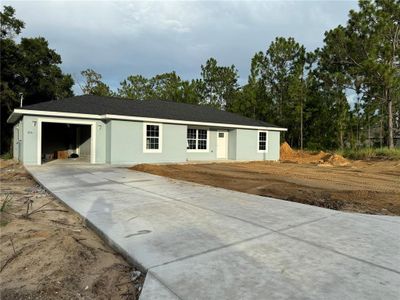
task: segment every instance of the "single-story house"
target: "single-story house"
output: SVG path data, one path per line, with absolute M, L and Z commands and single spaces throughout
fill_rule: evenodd
M 102 97 L 90 95 L 85 95 L 45 102 L 14 109 L 7 122 L 14 124 L 14 136 L 13 149 L 15 159 L 27 165 L 39 165 L 61 150 L 79 155 L 80 159 L 93 163 L 125 164 L 197 161 L 236 160 L 240 161 L 259 160 L 279 160 L 280 132 L 287 130 L 281 127 L 215 109 L 211 107 L 156 100 L 137 101 L 112 97 Z

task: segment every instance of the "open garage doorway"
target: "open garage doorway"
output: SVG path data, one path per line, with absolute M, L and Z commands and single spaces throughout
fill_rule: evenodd
M 89 124 L 77 124 L 53 122 L 44 122 L 46 121 L 40 123 L 41 131 L 40 140 L 38 141 L 40 144 L 40 163 L 47 163 L 52 161 L 81 163 L 87 163 L 94 162 L 94 145 L 92 137 L 92 132 L 95 125 Z

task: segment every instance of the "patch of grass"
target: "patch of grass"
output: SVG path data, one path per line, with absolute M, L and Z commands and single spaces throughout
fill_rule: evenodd
M 0 158 L 4 160 L 8 160 L 13 158 L 13 156 L 11 152 L 7 152 L 3 154 L 0 156 Z
M 10 194 L 6 194 L 6 195 L 0 206 L 0 227 L 4 227 L 5 226 L 9 223 L 9 218 L 5 215 L 7 214 L 9 209 L 11 206 L 11 202 L 12 198 Z
M 0 220 L 0 227 L 5 227 L 9 222 L 9 221 L 4 219 L 4 218 L 1 217 Z
M 337 153 L 347 158 L 355 160 L 364 160 L 377 159 L 381 159 L 400 160 L 400 148 L 388 149 L 390 148 L 385 147 L 383 148 L 370 148 L 350 149 L 346 149 L 337 151 Z
M 2 202 L 2 203 L 0 207 L 0 213 L 5 212 L 7 211 L 11 203 L 11 198 L 12 198 L 10 194 L 6 194 L 5 198 Z

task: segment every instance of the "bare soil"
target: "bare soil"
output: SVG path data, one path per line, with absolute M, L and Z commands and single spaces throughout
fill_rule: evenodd
M 127 263 L 123 258 L 104 243 L 96 233 L 89 229 L 79 215 L 68 209 L 39 186 L 27 173 L 22 166 L 10 161 L 1 160 L 0 173 L 1 184 L 0 219 L 0 299 L 138 299 L 144 280 L 144 275 Z M 26 215 L 28 203 L 31 203 L 28 214 Z
M 313 154 L 302 152 L 300 153 L 290 149 L 294 153 L 282 155 L 284 162 L 263 162 L 192 164 L 157 165 L 144 164 L 135 166 L 132 169 L 183 180 L 259 195 L 266 196 L 338 210 L 372 214 L 393 215 L 400 215 L 400 161 L 350 161 L 338 155 L 324 153 L 322 152 Z

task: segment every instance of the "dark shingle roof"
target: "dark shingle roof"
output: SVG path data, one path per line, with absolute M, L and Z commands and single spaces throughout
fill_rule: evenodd
M 111 97 L 105 97 L 90 95 L 84 95 L 82 96 L 77 96 L 60 100 L 55 100 L 22 107 L 22 109 L 29 110 L 90 114 L 101 115 L 110 114 L 114 115 L 169 119 L 187 121 L 218 123 L 222 123 L 238 125 L 268 127 L 279 127 L 274 125 L 241 116 L 236 114 L 218 110 L 211 107 L 159 100 L 147 100 L 141 101 Z

